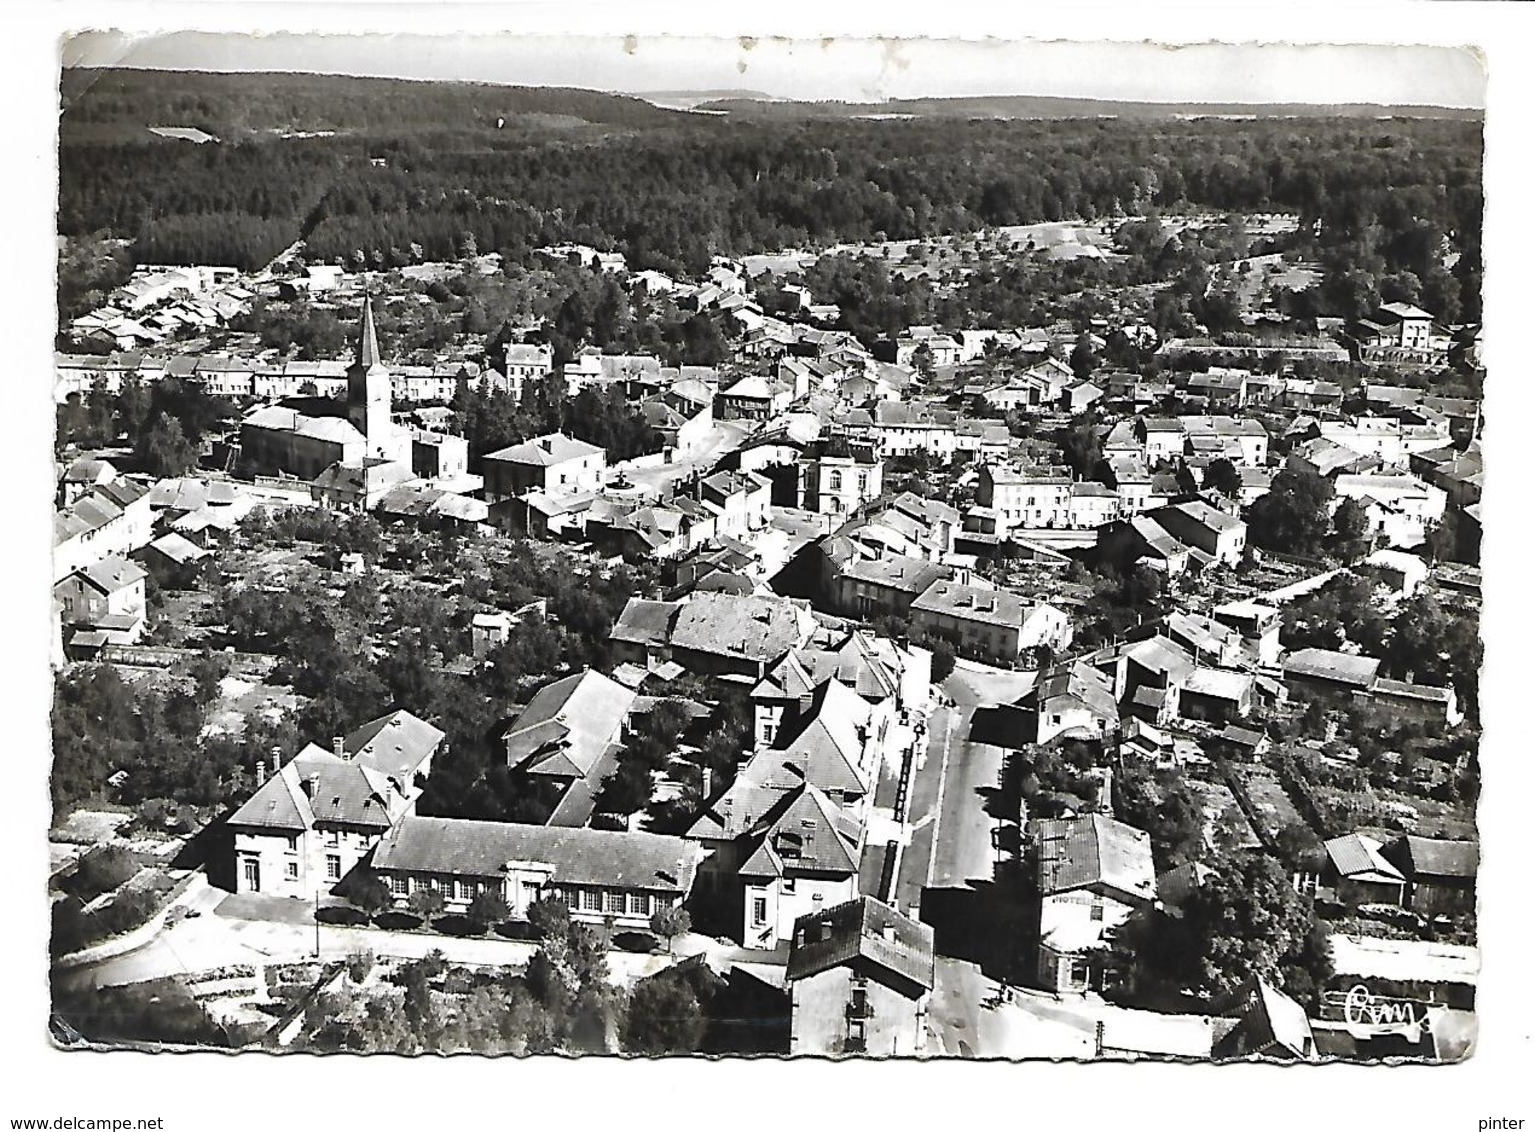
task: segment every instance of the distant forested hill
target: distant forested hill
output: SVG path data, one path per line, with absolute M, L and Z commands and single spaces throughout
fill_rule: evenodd
M 876 103 L 777 101 L 746 98 L 719 98 L 697 102 L 698 109 L 724 111 L 736 116 L 780 119 L 886 117 L 890 116 L 1031 119 L 1091 118 L 1159 119 L 1197 117 L 1306 118 L 1334 117 L 1353 118 L 1437 118 L 1476 121 L 1482 118 L 1481 110 L 1416 105 L 1338 104 L 1326 105 L 1127 102 L 1077 98 L 1023 95 L 1011 96 L 899 99 Z
M 62 86 L 64 136 L 135 139 L 151 126 L 182 126 L 200 129 L 226 140 L 269 131 L 355 131 L 486 128 L 505 117 L 512 125 L 525 116 L 628 128 L 663 125 L 676 115 L 639 98 L 582 90 L 283 73 L 223 73 L 81 68 L 64 71 Z
M 1446 263 L 1453 263 L 1467 318 L 1475 315 L 1480 283 L 1482 138 L 1479 121 L 1326 117 L 1311 119 L 785 120 L 671 113 L 635 99 L 583 92 L 314 76 L 98 72 L 66 74 L 60 157 L 59 227 L 64 236 L 103 232 L 132 240 L 136 262 L 211 262 L 253 267 L 302 238 L 312 259 L 380 268 L 495 249 L 518 261 L 539 244 L 573 241 L 624 251 L 633 266 L 697 273 L 713 254 L 967 232 L 983 227 L 1187 208 L 1299 212 L 1304 238 L 1355 296 L 1350 305 L 1367 304 L 1376 278 L 1406 272 L 1444 292 Z M 197 127 L 222 139 L 202 145 L 150 135 L 149 125 Z M 338 131 L 333 137 L 284 138 L 270 132 Z

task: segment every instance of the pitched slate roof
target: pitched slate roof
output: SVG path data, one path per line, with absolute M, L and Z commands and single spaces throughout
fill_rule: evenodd
M 1117 720 L 1119 715 L 1111 684 L 1107 677 L 1089 665 L 1077 662 L 1068 662 L 1048 670 L 1043 674 L 1033 690 L 1024 697 L 1024 703 L 1031 701 L 1041 710 L 1053 701 L 1065 698 L 1074 700 L 1104 720 Z
M 932 927 L 904 915 L 873 897 L 865 896 L 796 920 L 785 977 L 793 982 L 859 959 L 882 967 L 930 991 L 936 982 Z
M 198 546 L 180 534 L 172 531 L 151 542 L 148 546 L 176 564 L 184 564 L 197 561 L 210 556 L 210 552 Z
M 1374 683 L 1381 661 L 1376 658 L 1317 648 L 1309 648 L 1292 651 L 1283 661 L 1284 674 L 1331 680 L 1340 683 L 1368 687 Z
M 1398 839 L 1389 847 L 1394 857 L 1405 862 L 1409 873 L 1415 878 L 1435 877 L 1475 878 L 1479 857 L 1477 844 L 1473 841 L 1436 839 L 1408 835 Z
M 328 442 L 342 444 L 365 441 L 364 435 L 351 421 L 333 417 L 310 417 L 295 413 L 295 422 L 291 430 L 297 435 Z
M 794 874 L 830 874 L 848 876 L 858 872 L 861 831 L 854 819 L 840 812 L 824 793 L 808 783 L 803 783 L 798 788 L 782 793 L 776 803 L 748 832 L 750 850 L 738 871 L 741 876 L 749 878 L 768 878 Z
M 374 864 L 377 869 L 490 878 L 503 875 L 507 864 L 514 861 L 540 862 L 554 867 L 552 882 L 684 894 L 691 888 L 698 861 L 698 847 L 680 837 L 647 833 L 412 816 L 403 817 L 375 849 Z
M 1357 833 L 1330 839 L 1323 844 L 1333 866 L 1340 876 L 1358 881 L 1400 882 L 1405 879 L 1400 871 L 1380 855 L 1381 843 L 1372 838 Z
M 344 739 L 344 751 L 360 764 L 379 771 L 398 783 L 408 786 L 422 762 L 434 753 L 446 735 L 443 731 L 406 710 L 399 709 L 363 724 Z
M 915 596 L 922 595 L 935 581 L 952 577 L 953 568 L 909 555 L 890 554 L 880 558 L 858 558 L 848 563 L 842 570 L 843 575 L 856 581 L 890 588 Z
M 1197 667 L 1189 675 L 1184 685 L 1185 691 L 1220 699 L 1238 701 L 1251 690 L 1253 679 L 1250 673 L 1213 667 Z
M 574 438 L 562 433 L 553 433 L 509 446 L 487 455 L 483 459 L 546 467 L 604 452 L 602 448 Z
M 1173 505 L 1166 510 L 1180 512 L 1201 525 L 1218 532 L 1237 528 L 1243 525 L 1241 520 L 1200 500 L 1195 500 Z M 1161 510 L 1150 513 L 1155 519 Z
M 1037 824 L 1041 894 L 1047 896 L 1102 884 L 1123 893 L 1150 901 L 1156 898 L 1156 879 L 1149 834 L 1102 814 L 1093 814 L 1068 819 L 1041 819 Z
M 872 788 L 859 764 L 864 745 L 859 732 L 867 728 L 872 709 L 868 703 L 840 681 L 830 678 L 816 690 L 809 710 L 779 732 L 771 746 L 755 754 L 742 771 L 758 781 L 782 789 L 790 789 L 806 781 L 822 790 L 864 794 Z
M 142 567 L 120 555 L 110 555 L 97 562 L 79 569 L 75 572 L 103 594 L 113 594 L 146 578 L 146 573 Z
M 542 687 L 504 733 L 508 765 L 519 766 L 529 773 L 586 779 L 616 738 L 636 696 L 633 691 L 599 672 L 588 669 Z
M 1193 674 L 1195 667 L 1193 660 L 1184 649 L 1171 639 L 1158 635 L 1123 646 L 1123 654 L 1141 666 L 1153 672 L 1165 674 L 1170 683 L 1181 684 L 1188 680 Z
M 1022 626 L 1030 609 L 1020 596 L 1008 590 L 988 589 L 936 579 L 912 604 L 913 611 L 921 611 L 1008 628 Z
M 740 657 L 761 663 L 773 663 L 802 640 L 798 608 L 781 599 L 718 593 L 699 592 L 681 606 L 672 627 L 670 639 L 672 646 L 710 655 Z
M 391 824 L 391 802 L 397 800 L 383 774 L 310 744 L 263 784 L 229 819 L 230 826 L 284 829 L 298 832 L 312 828 L 318 821 L 385 830 Z
M 687 832 L 688 837 L 697 840 L 732 840 L 748 832 L 782 799 L 784 792 L 751 777 L 747 773 L 748 764 L 725 791 L 701 812 Z

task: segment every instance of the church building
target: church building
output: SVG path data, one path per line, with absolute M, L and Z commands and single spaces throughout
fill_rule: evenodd
M 315 416 L 276 404 L 254 409 L 242 420 L 240 436 L 240 468 L 249 475 L 287 475 L 311 481 L 336 465 L 353 468 L 391 463 L 414 473 L 413 458 L 419 431 L 392 422 L 391 374 L 381 359 L 370 296 L 364 299 L 358 352 L 347 372 L 347 417 Z M 462 439 L 431 434 L 427 447 L 439 463 L 445 440 L 464 446 Z M 435 467 L 425 475 L 440 475 L 444 472 Z

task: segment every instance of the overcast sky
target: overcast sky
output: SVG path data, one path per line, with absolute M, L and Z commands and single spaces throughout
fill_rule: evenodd
M 1445 47 L 1197 44 L 1169 47 L 1140 43 L 1036 42 L 853 39 L 736 41 L 732 39 L 431 35 L 355 36 L 290 34 L 250 35 L 179 32 L 134 40 L 111 33 L 86 33 L 65 43 L 64 64 L 219 70 L 278 70 L 564 86 L 623 92 L 742 89 L 788 98 L 853 100 L 994 94 L 1029 94 L 1154 101 L 1272 102 L 1417 104 L 1483 108 L 1486 82 L 1479 57 L 1471 51 Z

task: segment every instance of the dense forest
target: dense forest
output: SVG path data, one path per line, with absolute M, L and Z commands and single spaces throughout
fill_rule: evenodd
M 544 243 L 574 241 L 625 252 L 632 267 L 697 273 L 713 254 L 970 232 L 993 226 L 1079 218 L 1090 221 L 1160 210 L 1293 211 L 1344 295 L 1367 301 L 1384 275 L 1454 272 L 1462 315 L 1476 317 L 1480 284 L 1482 126 L 1478 120 L 1334 118 L 1245 120 L 746 120 L 663 111 L 633 99 L 577 92 L 320 77 L 93 71 L 93 83 L 74 75 L 61 125 L 59 231 L 72 237 L 99 232 L 130 239 L 137 262 L 213 262 L 255 267 L 300 238 L 314 259 L 378 268 L 494 250 L 517 262 Z M 203 145 L 157 138 L 146 127 L 157 124 L 198 126 L 223 139 Z M 337 130 L 333 136 L 282 137 L 298 130 Z

